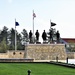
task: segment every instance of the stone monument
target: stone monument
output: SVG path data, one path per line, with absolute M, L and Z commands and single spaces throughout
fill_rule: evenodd
M 66 52 L 65 45 L 63 44 L 29 44 L 27 47 L 27 53 L 26 51 L 27 55 L 27 56 L 25 57 L 30 59 L 31 58 L 37 60 L 55 60 L 57 56 L 59 60 L 66 60 L 67 54 L 66 56 Z

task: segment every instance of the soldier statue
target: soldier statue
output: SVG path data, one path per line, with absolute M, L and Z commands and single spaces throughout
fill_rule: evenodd
M 30 44 L 32 41 L 32 35 L 33 35 L 31 30 L 30 30 L 29 34 Z
M 58 30 L 56 33 L 57 43 L 60 43 L 60 34 Z
M 44 29 L 44 33 L 43 31 L 42 36 L 43 42 L 46 42 L 47 38 L 46 40 L 47 37 L 47 35 Z
M 53 42 L 53 30 L 51 29 L 48 34 L 49 34 L 49 35 L 50 40 L 49 38 L 50 42 Z
M 36 36 L 36 42 L 40 41 L 39 40 L 39 34 L 38 29 L 35 34 Z

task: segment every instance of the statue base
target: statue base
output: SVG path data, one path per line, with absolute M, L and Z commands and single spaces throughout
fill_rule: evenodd
M 58 58 L 58 60 L 66 60 L 67 54 L 66 53 L 65 44 L 28 44 L 26 52 L 27 56 L 26 54 L 26 58 L 30 58 L 28 59 L 32 58 L 30 59 L 41 60 L 56 60 L 57 56 Z

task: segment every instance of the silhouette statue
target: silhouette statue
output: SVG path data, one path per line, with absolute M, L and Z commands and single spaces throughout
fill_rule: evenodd
M 45 29 L 43 33 L 42 32 L 42 37 L 43 41 L 47 42 L 46 41 L 47 35 L 45 31 Z
M 39 34 L 38 29 L 35 34 L 36 36 L 36 42 L 40 41 L 39 40 Z
M 53 42 L 53 31 L 51 29 L 49 33 L 50 39 L 50 41 Z
M 57 43 L 61 42 L 60 41 L 60 34 L 58 30 L 56 33 Z
M 32 31 L 30 30 L 29 34 L 30 44 L 32 41 Z

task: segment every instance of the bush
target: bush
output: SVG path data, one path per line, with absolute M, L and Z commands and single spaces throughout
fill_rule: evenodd
M 2 42 L 0 44 L 0 52 L 3 53 L 7 51 L 8 47 L 6 43 L 5 38 L 4 38 Z

